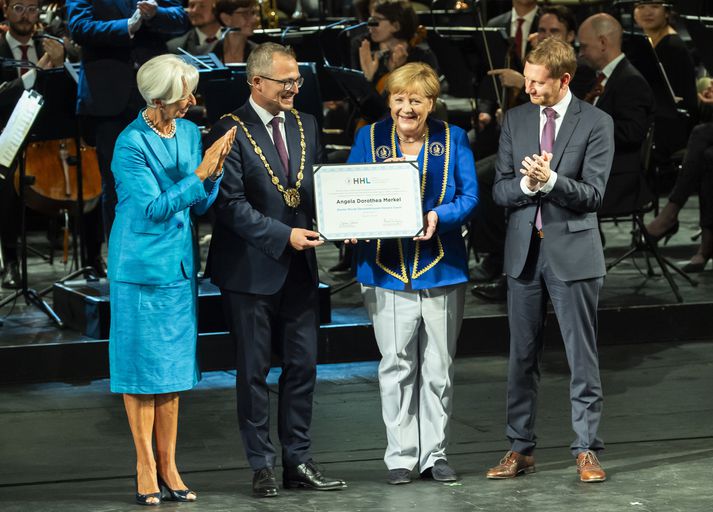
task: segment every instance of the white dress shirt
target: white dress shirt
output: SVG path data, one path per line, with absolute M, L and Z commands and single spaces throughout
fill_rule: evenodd
M 275 116 L 265 109 L 257 104 L 251 96 L 249 99 L 250 104 L 256 112 L 265 127 L 270 138 L 274 145 L 273 132 L 271 122 Z M 287 147 L 288 146 L 285 129 L 285 113 L 281 110 L 276 117 L 280 118 L 279 129 L 285 144 L 285 149 L 289 159 L 289 151 Z
M 538 9 L 536 5 L 535 8 L 523 16 L 518 15 L 513 7 L 511 11 L 511 16 L 510 37 L 514 39 L 516 35 L 518 23 L 517 18 L 523 18 L 524 20 L 521 27 L 522 37 L 521 54 L 523 58 L 525 57 L 528 40 L 528 38 Z
M 5 34 L 5 38 L 11 50 L 15 60 L 22 60 L 22 51 L 20 47 L 23 44 L 13 37 L 9 31 Z M 36 70 L 32 68 L 21 77 L 23 82 L 24 87 L 27 91 L 34 86 L 36 78 Z M 35 65 L 39 61 L 34 42 L 31 38 L 27 45 L 29 46 L 28 51 L 28 56 L 27 60 Z M 17 71 L 19 77 L 20 75 L 20 69 L 18 66 Z
M 528 196 L 533 196 L 540 192 L 546 194 L 552 190 L 557 180 L 557 173 L 551 170 L 550 176 L 547 182 L 543 184 L 539 184 L 535 191 L 530 190 L 527 185 L 527 176 L 523 176 L 520 183 L 521 190 Z M 556 113 L 555 124 L 555 141 L 567 110 L 572 100 L 573 95 L 569 89 L 563 99 L 556 104 L 552 106 Z M 539 131 L 538 136 L 541 137 L 547 118 L 544 112 L 545 106 L 540 106 L 540 114 Z M 523 155 L 527 157 L 532 155 Z

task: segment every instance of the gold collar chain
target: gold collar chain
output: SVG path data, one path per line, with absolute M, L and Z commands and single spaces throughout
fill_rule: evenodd
M 300 141 L 301 153 L 300 164 L 297 176 L 297 180 L 294 188 L 289 188 L 285 189 L 280 183 L 278 178 L 274 173 L 262 150 L 255 142 L 242 120 L 232 113 L 226 114 L 220 118 L 229 117 L 240 125 L 255 152 L 260 158 L 270 177 L 271 181 L 282 195 L 287 206 L 293 208 L 297 208 L 300 203 L 300 196 L 299 191 L 304 174 L 303 173 L 305 164 L 306 146 L 304 131 L 300 116 L 296 109 L 292 109 L 291 113 L 295 116 L 300 133 Z

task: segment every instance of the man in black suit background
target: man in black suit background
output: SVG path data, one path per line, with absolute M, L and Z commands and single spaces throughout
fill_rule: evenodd
M 180 54 L 178 47 L 193 55 L 204 55 L 212 52 L 218 40 L 221 36 L 221 25 L 215 14 L 215 0 L 189 0 L 186 11 L 192 27 L 189 31 L 182 35 L 172 39 L 167 42 L 168 52 Z
M 233 148 L 225 161 L 223 182 L 214 206 L 216 217 L 206 272 L 221 290 L 226 318 L 237 350 L 237 385 L 239 426 L 246 454 L 253 471 L 253 494 L 262 497 L 276 496 L 278 491 L 274 471 L 277 455 L 270 437 L 269 418 L 269 393 L 266 378 L 270 366 L 272 339 L 282 359 L 282 373 L 279 380 L 278 433 L 282 447 L 283 483 L 284 488 L 302 487 L 319 490 L 341 489 L 347 485 L 342 480 L 326 478 L 312 461 L 310 431 L 313 392 L 316 378 L 318 311 L 318 275 L 314 248 L 323 243 L 311 226 L 314 217 L 312 167 L 323 159 L 316 118 L 293 109 L 294 98 L 303 82 L 293 50 L 274 43 L 265 43 L 252 50 L 247 63 L 247 75 L 252 95 L 243 106 L 217 123 L 206 138 L 206 147 L 235 125 L 238 129 Z
M 0 37 L 0 58 L 12 60 L 27 61 L 42 69 L 48 69 L 62 66 L 64 61 L 64 45 L 54 40 L 45 38 L 39 42 L 32 39 L 39 19 L 39 0 L 4 0 L 3 11 L 9 30 Z M 20 280 L 17 247 L 19 232 L 19 201 L 13 185 L 13 170 L 7 175 L 5 180 L 0 180 L 0 243 L 3 259 L 3 288 L 20 288 Z M 36 81 L 37 68 L 19 67 L 0 67 L 0 122 L 4 126 L 25 89 L 32 89 Z
M 136 70 L 150 58 L 166 53 L 166 40 L 171 36 L 185 32 L 189 27 L 187 16 L 179 0 L 67 0 L 68 26 L 74 41 L 83 48 L 77 95 L 77 112 L 82 118 L 83 132 L 89 143 L 95 143 L 102 180 L 102 202 L 103 234 L 108 239 L 111 231 L 117 199 L 111 165 L 115 142 L 121 132 L 135 117 L 145 103 L 139 94 L 136 82 Z M 104 265 L 99 253 L 92 254 L 88 246 L 89 264 L 95 267 L 101 277 L 104 273 Z M 86 229 L 101 228 L 101 220 L 97 218 Z
M 582 23 L 578 33 L 580 47 L 579 56 L 598 73 L 596 86 L 583 98 L 610 115 L 614 122 L 615 151 L 611 172 L 599 214 L 629 213 L 647 199 L 641 161 L 641 149 L 653 120 L 655 102 L 653 93 L 647 81 L 622 52 L 622 27 L 616 19 L 606 13 L 599 13 L 588 18 Z

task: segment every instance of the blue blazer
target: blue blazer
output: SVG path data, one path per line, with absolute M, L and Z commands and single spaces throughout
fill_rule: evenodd
M 190 210 L 200 216 L 210 207 L 218 192 L 220 179 L 201 182 L 194 172 L 202 160 L 201 137 L 198 127 L 190 121 L 178 119 L 176 123 L 177 158 L 170 155 L 159 136 L 153 132 L 140 115 L 120 135 L 116 143 L 112 164 L 118 199 L 116 215 L 110 236 L 108 270 L 108 279 L 132 283 L 160 285 L 195 276 L 197 268 L 194 258 L 194 244 L 192 236 Z
M 77 97 L 77 113 L 96 116 L 111 116 L 120 114 L 130 103 L 141 99 L 136 88 L 135 74 L 138 67 L 151 58 L 166 53 L 166 40 L 189 30 L 190 24 L 181 0 L 157 0 L 158 6 L 156 17 L 143 23 L 132 39 L 128 31 L 128 20 L 136 9 L 137 0 L 66 0 L 68 27 L 74 41 L 82 47 L 82 61 L 80 70 Z
M 400 239 L 403 250 L 403 261 L 411 289 L 424 289 L 466 282 L 468 278 L 468 261 L 466 248 L 461 233 L 461 226 L 468 220 L 478 201 L 478 190 L 474 159 L 465 131 L 456 126 L 448 125 L 450 132 L 450 144 L 447 174 L 445 182 L 445 194 L 440 204 L 432 208 L 424 207 L 424 213 L 433 209 L 438 215 L 438 226 L 430 243 L 437 245 L 439 240 L 443 250 L 442 255 L 427 271 L 424 264 L 417 262 L 417 243 L 407 238 Z M 377 240 L 359 243 L 356 250 L 356 278 L 362 284 L 397 290 L 407 289 L 407 283 L 385 271 L 377 261 Z M 372 151 L 370 137 L 370 125 L 358 131 L 348 159 L 348 163 L 363 163 L 372 162 Z M 432 134 L 445 129 L 446 123 L 429 119 L 429 129 Z M 426 197 L 421 198 L 424 205 L 434 204 L 435 200 L 435 190 L 426 188 Z M 439 183 L 443 181 L 443 170 L 429 164 L 428 174 L 440 172 L 437 179 Z M 426 144 L 419 153 L 417 163 L 422 176 Z M 396 156 L 402 156 L 398 145 L 396 145 Z M 390 118 L 379 123 L 393 123 Z

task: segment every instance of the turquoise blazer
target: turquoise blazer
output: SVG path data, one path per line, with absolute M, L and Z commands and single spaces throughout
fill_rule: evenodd
M 431 210 L 435 211 L 439 218 L 436 232 L 429 242 L 415 242 L 407 237 L 395 240 L 360 242 L 356 248 L 356 278 L 361 284 L 397 290 L 414 289 L 424 289 L 468 282 L 468 259 L 465 244 L 461 234 L 461 227 L 470 217 L 478 201 L 478 190 L 474 159 L 465 131 L 458 127 L 433 119 L 428 119 L 428 127 L 433 139 L 447 139 L 448 158 L 442 166 L 436 165 L 432 155 L 428 167 L 428 178 L 422 199 L 424 214 Z M 373 162 L 379 150 L 372 151 L 372 130 L 382 133 L 391 130 L 394 122 L 388 118 L 378 123 L 362 128 L 357 134 L 348 159 L 348 163 L 362 163 Z M 398 145 L 392 140 L 376 140 L 373 146 L 379 146 L 382 150 L 393 145 L 397 157 L 402 156 Z M 423 179 L 425 151 L 429 150 L 425 144 L 418 156 L 417 164 Z M 390 153 L 381 156 L 390 157 Z
M 176 126 L 177 155 L 170 154 L 160 137 L 152 131 L 140 115 L 120 135 L 116 143 L 111 167 L 115 178 L 118 201 L 115 218 L 109 241 L 108 278 L 112 280 L 140 284 L 160 285 L 194 277 L 198 269 L 194 256 L 194 243 L 191 227 L 191 211 L 200 216 L 210 207 L 218 192 L 220 179 L 200 181 L 194 172 L 202 160 L 201 136 L 198 127 L 190 121 L 177 119 Z

